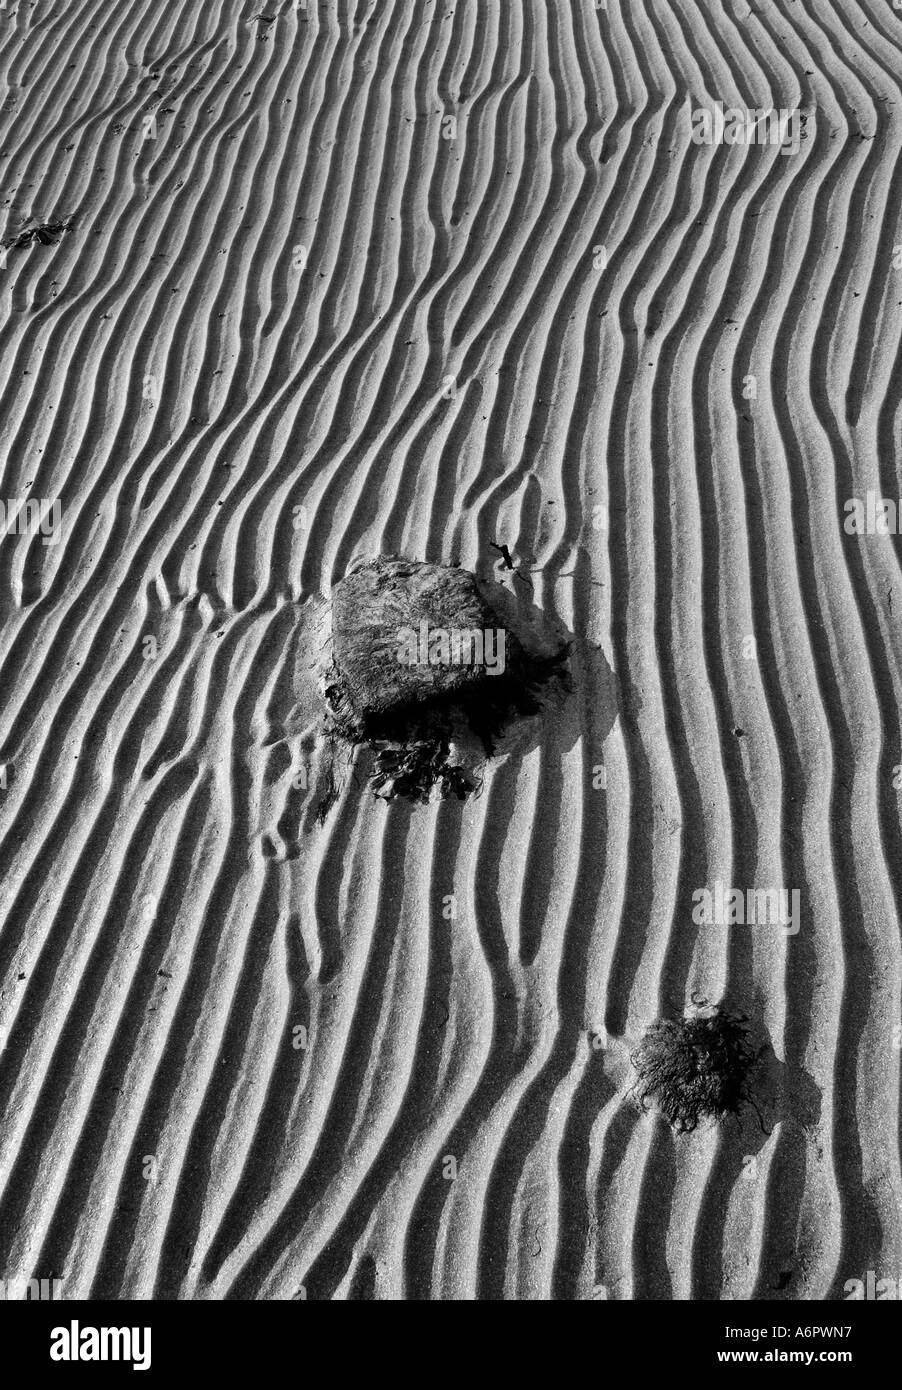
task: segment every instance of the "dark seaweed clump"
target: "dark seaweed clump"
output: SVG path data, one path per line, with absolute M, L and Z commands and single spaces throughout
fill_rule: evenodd
M 519 653 L 514 672 L 484 679 L 452 694 L 446 693 L 365 721 L 358 740 L 374 748 L 375 758 L 369 781 L 376 795 L 388 801 L 400 797 L 427 804 L 436 785 L 442 798 L 467 799 L 479 786 L 462 766 L 449 762 L 450 740 L 464 730 L 478 738 L 487 760 L 494 756 L 497 742 L 514 721 L 541 713 L 553 681 L 565 692 L 573 688 L 567 661 L 569 646 L 549 657 L 534 657 Z
M 401 797 L 424 803 L 429 801 L 432 789 L 438 784 L 442 798 L 454 796 L 463 801 L 475 788 L 475 784 L 463 768 L 448 762 L 448 739 L 434 738 L 399 746 L 390 744 L 377 748 L 374 767 L 369 780 L 376 795 L 386 800 Z
M 639 1077 L 634 1092 L 643 1110 L 654 1104 L 677 1133 L 692 1132 L 704 1119 L 724 1120 L 727 1115 L 737 1115 L 745 1103 L 757 1108 L 749 1088 L 750 1076 L 761 1053 L 751 1043 L 746 1019 L 717 1008 L 678 1021 L 658 1020 L 650 1026 L 631 1059 Z

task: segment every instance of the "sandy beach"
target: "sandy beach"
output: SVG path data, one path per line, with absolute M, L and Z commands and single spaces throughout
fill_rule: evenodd
M 900 1133 L 902 833 L 902 12 L 884 0 L 21 0 L 0 10 L 0 1277 L 59 1279 L 63 1298 L 121 1300 L 839 1300 L 870 1271 L 902 1282 Z M 466 569 L 505 620 L 567 646 L 572 689 L 501 739 L 471 796 L 383 799 L 368 782 L 374 751 L 329 740 L 317 680 L 333 589 L 355 566 L 382 555 Z M 758 1058 L 750 1105 L 684 1134 L 636 1100 L 634 1054 L 649 1026 L 709 1004 L 746 1018 Z

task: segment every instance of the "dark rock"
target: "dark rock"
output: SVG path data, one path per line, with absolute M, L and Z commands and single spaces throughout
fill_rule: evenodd
M 338 727 L 347 734 L 377 734 L 411 709 L 426 702 L 470 692 L 502 676 L 509 662 L 520 660 L 519 645 L 482 598 L 473 575 L 461 568 L 416 562 L 397 557 L 380 557 L 352 569 L 331 592 L 331 664 L 326 670 L 323 691 Z M 443 632 L 490 634 L 491 656 L 501 656 L 501 669 L 494 675 L 486 662 L 459 662 L 438 659 L 428 665 L 401 660 L 412 642 L 421 649 L 423 636 Z M 439 657 L 440 640 L 432 643 Z
M 378 752 L 371 780 L 378 795 L 427 801 L 435 785 L 443 796 L 465 797 L 477 784 L 452 756 L 452 747 L 469 733 L 478 737 L 487 758 L 493 754 L 495 741 L 513 718 L 538 713 L 542 688 L 557 674 L 567 688 L 566 647 L 544 656 L 530 652 L 483 595 L 474 576 L 463 568 L 419 562 L 395 555 L 360 562 L 332 589 L 331 602 L 321 620 L 319 646 L 320 691 L 328 711 L 328 730 L 351 743 L 367 742 Z

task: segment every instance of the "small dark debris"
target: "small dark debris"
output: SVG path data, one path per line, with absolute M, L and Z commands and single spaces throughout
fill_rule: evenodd
M 56 244 L 64 232 L 72 229 L 73 217 L 67 220 L 53 223 L 45 223 L 31 228 L 27 228 L 12 237 L 4 239 L 2 244 L 9 248 L 24 248 L 37 241 L 44 245 Z

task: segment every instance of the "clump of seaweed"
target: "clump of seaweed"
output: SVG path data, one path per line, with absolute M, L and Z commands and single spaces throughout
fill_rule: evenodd
M 758 1110 L 750 1090 L 750 1077 L 762 1052 L 751 1044 L 747 1019 L 716 1006 L 703 1008 L 678 1021 L 663 1019 L 651 1023 L 631 1060 L 639 1076 L 633 1092 L 643 1110 L 654 1104 L 677 1133 L 690 1133 L 706 1118 L 721 1122 L 729 1115 L 737 1115 L 745 1103 Z
M 380 719 L 369 719 L 359 733 L 350 735 L 352 741 L 368 744 L 377 751 L 370 781 L 376 795 L 388 800 L 403 796 L 426 804 L 433 789 L 437 788 L 442 798 L 466 799 L 479 786 L 463 767 L 449 759 L 451 741 L 472 734 L 480 741 L 486 760 L 494 756 L 497 743 L 514 720 L 538 714 L 543 707 L 543 689 L 555 674 L 564 690 L 571 689 L 565 651 L 553 660 L 518 664 L 519 676 L 500 677 L 472 688 L 431 697 L 418 707 L 410 706 Z
M 424 804 L 429 802 L 433 788 L 437 785 L 443 798 L 454 796 L 463 801 L 476 787 L 464 768 L 448 761 L 449 747 L 447 739 L 438 736 L 433 739 L 418 740 L 403 746 L 386 744 L 377 748 L 375 764 L 370 777 L 370 783 L 376 795 L 387 801 L 402 796 Z
M 24 248 L 36 241 L 46 245 L 56 244 L 64 232 L 72 229 L 73 217 L 59 222 L 40 224 L 34 227 L 27 227 L 14 236 L 5 239 L 2 244 L 7 248 Z

